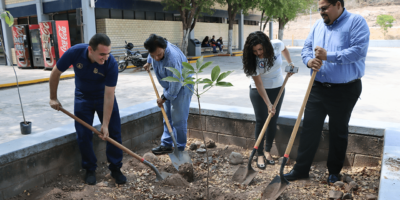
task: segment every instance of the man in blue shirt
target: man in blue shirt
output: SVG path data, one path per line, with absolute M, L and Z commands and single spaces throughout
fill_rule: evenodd
M 302 52 L 302 58 L 305 65 L 315 71 L 318 71 L 305 109 L 302 133 L 300 135 L 300 141 L 295 165 L 289 174 L 285 174 L 285 178 L 290 181 L 308 177 L 310 168 L 319 144 L 324 122 L 327 115 L 329 116 L 329 150 L 327 162 L 328 171 L 329 171 L 328 183 L 333 183 L 339 180 L 339 174 L 343 166 L 345 159 L 348 140 L 348 125 L 352 111 L 361 93 L 362 87 L 361 82 L 361 78 L 364 74 L 365 68 L 365 59 L 367 54 L 369 42 L 369 28 L 364 18 L 359 15 L 350 13 L 345 9 L 343 0 L 319 0 L 319 10 L 323 19 L 316 22 L 308 37 L 305 42 Z
M 148 72 L 151 65 L 152 65 L 157 78 L 160 84 L 164 89 L 161 98 L 157 99 L 157 103 L 159 107 L 165 106 L 164 107 L 166 113 L 178 145 L 177 149 L 184 152 L 187 140 L 187 123 L 189 112 L 189 108 L 193 92 L 190 89 L 178 82 L 172 82 L 162 81 L 163 78 L 170 76 L 177 78 L 173 73 L 164 67 L 175 67 L 181 74 L 183 67 L 182 62 L 187 62 L 187 58 L 178 47 L 170 43 L 158 35 L 153 34 L 145 41 L 144 46 L 149 52 L 148 60 L 144 67 Z M 157 155 L 171 153 L 173 149 L 172 148 L 173 143 L 164 119 L 164 131 L 161 140 L 161 145 L 152 149 L 152 152 Z M 188 85 L 189 86 L 193 91 L 193 85 Z
M 50 81 L 50 106 L 54 109 L 59 110 L 61 105 L 57 97 L 57 89 L 59 82 L 60 75 L 72 65 L 75 73 L 75 91 L 74 114 L 79 118 L 91 125 L 93 124 L 94 113 L 96 112 L 102 124 L 101 131 L 103 134 L 102 139 L 109 137 L 120 143 L 121 143 L 121 125 L 118 105 L 114 94 L 117 83 L 118 75 L 118 65 L 114 58 L 110 53 L 111 49 L 111 42 L 108 36 L 104 34 L 95 34 L 91 39 L 89 44 L 78 44 L 67 50 L 59 60 L 51 72 Z M 92 139 L 93 133 L 88 129 L 76 121 L 75 126 L 77 134 L 77 139 L 82 159 L 82 166 L 86 171 L 86 176 L 85 180 L 87 184 L 92 185 L 96 184 L 96 180 L 95 171 L 97 167 L 97 160 L 93 148 Z M 120 169 L 122 166 L 122 159 L 123 155 L 122 150 L 107 142 L 106 151 L 107 159 L 110 164 L 111 175 L 119 185 L 126 182 L 126 177 L 121 173 Z

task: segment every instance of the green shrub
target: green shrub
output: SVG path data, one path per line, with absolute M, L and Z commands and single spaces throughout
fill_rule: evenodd
M 388 32 L 388 28 L 391 28 L 393 25 L 394 20 L 395 22 L 395 18 L 393 16 L 389 15 L 382 14 L 382 15 L 377 16 L 377 23 L 382 29 L 384 36 Z

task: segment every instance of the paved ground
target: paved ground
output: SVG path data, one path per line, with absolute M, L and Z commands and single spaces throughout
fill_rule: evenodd
M 400 48 L 371 48 L 368 53 L 366 74 L 363 78 L 363 92 L 353 112 L 353 118 L 393 122 L 400 122 L 399 107 L 400 98 L 395 89 L 399 82 L 397 76 L 400 72 L 398 67 Z M 249 79 L 244 74 L 242 70 L 241 57 L 212 57 L 204 60 L 214 62 L 211 66 L 220 65 L 221 71 L 234 70 L 236 71 L 225 80 L 232 82 L 234 86 L 230 88 L 220 87 L 213 88 L 201 97 L 201 102 L 246 107 L 252 107 L 249 97 Z M 68 116 L 53 110 L 48 106 L 49 96 L 48 82 L 21 87 L 22 100 L 24 106 L 26 119 L 33 122 L 33 134 L 73 122 Z M 136 71 L 129 69 L 120 74 L 116 94 L 120 109 L 155 99 L 155 97 L 148 74 L 144 71 Z M 0 136 L 0 144 L 24 136 L 20 134 L 19 123 L 23 120 L 17 94 L 17 89 L 15 88 L 0 89 Z M 295 65 L 300 67 L 300 72 L 289 79 L 282 110 L 297 113 L 301 106 L 310 76 L 309 71 L 302 63 L 300 56 L 301 48 L 289 48 Z M 59 98 L 65 108 L 72 112 L 73 106 L 74 79 L 61 80 L 59 87 Z M 17 70 L 20 80 L 27 80 L 33 77 L 46 78 L 50 72 L 39 70 Z M 12 68 L 4 66 L 0 68 L 1 72 L 0 85 L 5 78 L 12 80 L 13 73 Z M 204 77 L 209 77 L 212 68 L 210 66 L 204 73 Z M 191 101 L 198 101 L 195 97 Z M 162 91 L 160 85 L 158 91 Z

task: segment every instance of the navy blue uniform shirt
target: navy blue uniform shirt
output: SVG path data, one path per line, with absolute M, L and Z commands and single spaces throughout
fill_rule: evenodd
M 105 86 L 111 87 L 115 87 L 117 85 L 118 75 L 118 65 L 116 61 L 111 54 L 102 66 L 96 62 L 92 63 L 88 57 L 88 44 L 78 44 L 73 46 L 64 53 L 57 63 L 57 68 L 63 72 L 68 69 L 69 66 L 72 65 L 75 72 L 75 86 L 76 84 L 75 93 L 76 96 L 82 96 L 82 95 L 86 98 L 103 98 L 104 96 Z

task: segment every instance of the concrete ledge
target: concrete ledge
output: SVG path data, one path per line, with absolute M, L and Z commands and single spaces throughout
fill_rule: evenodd
M 369 47 L 400 47 L 400 40 L 370 40 L 369 45 Z M 293 46 L 298 46 L 303 47 L 305 42 L 305 40 L 293 40 Z M 287 46 L 292 46 L 292 40 L 288 39 L 290 40 L 283 40 L 284 44 Z
M 30 188 L 50 182 L 60 174 L 76 173 L 81 167 L 81 160 L 78 146 L 76 140 L 76 134 L 73 122 L 67 125 L 39 133 L 31 135 L 9 142 L 0 144 L 0 200 L 10 198 Z M 161 135 L 163 130 L 162 116 L 160 110 L 156 105 L 156 101 L 154 100 L 120 110 L 122 142 L 127 148 L 135 149 L 142 143 L 155 138 Z M 107 160 L 105 155 L 106 143 L 95 136 L 93 139 L 93 148 L 99 162 Z M 93 125 L 99 130 L 101 125 L 96 116 Z

